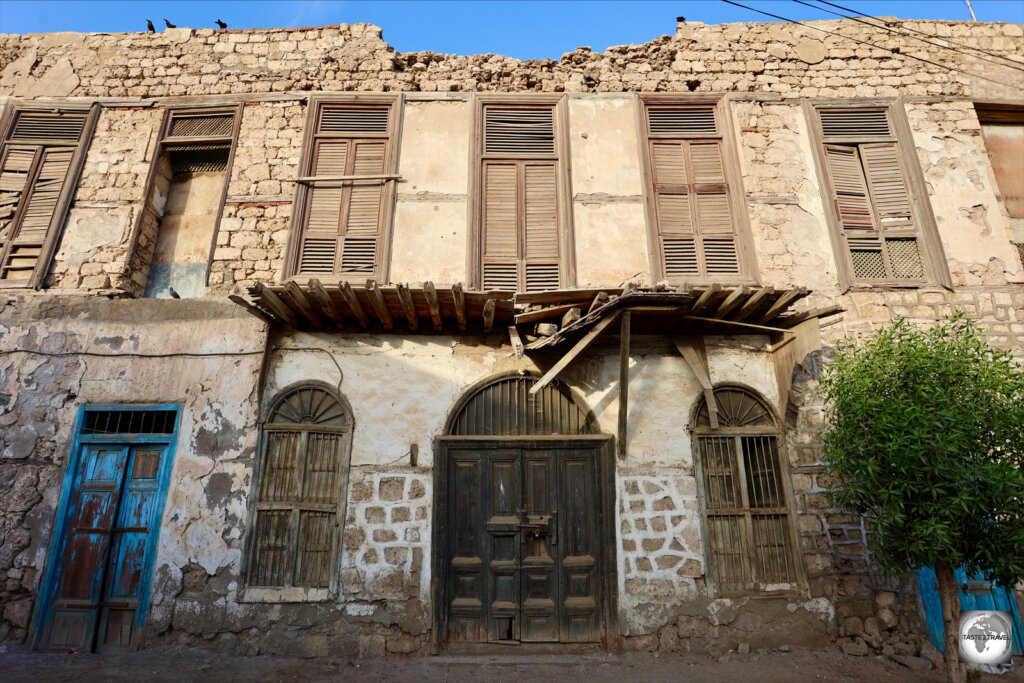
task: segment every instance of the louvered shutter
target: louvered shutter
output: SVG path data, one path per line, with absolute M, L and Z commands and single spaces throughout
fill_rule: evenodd
M 36 149 L 10 146 L 6 149 L 3 163 L 0 167 L 0 254 L 13 233 L 14 224 L 13 219 L 26 189 L 30 172 L 36 155 Z
M 560 287 L 559 209 L 558 170 L 554 132 L 554 110 L 550 108 L 541 110 L 489 107 L 484 110 L 484 155 L 512 158 L 485 158 L 482 162 L 482 287 L 486 290 L 522 291 L 542 291 Z
M 49 230 L 55 221 L 58 201 L 65 184 L 75 150 L 58 148 L 43 149 L 38 172 L 29 189 L 20 222 L 8 239 L 10 243 L 0 270 L 0 279 L 7 281 L 29 280 L 36 266 Z
M 868 189 L 857 147 L 849 146 L 825 145 L 825 155 L 833 187 L 833 198 L 842 231 L 842 238 L 849 252 L 854 274 L 857 278 L 881 279 L 887 276 L 882 250 L 882 244 L 872 212 L 868 195 Z
M 697 275 L 701 272 L 698 265 L 697 248 L 685 160 L 685 143 L 673 141 L 660 141 L 651 143 L 651 153 L 654 176 L 654 194 L 658 219 L 657 223 L 662 247 L 664 272 L 667 277 L 674 278 L 687 275 Z
M 309 190 L 307 219 L 301 245 L 299 272 L 305 274 L 330 274 L 335 272 L 335 265 L 339 242 L 343 185 L 341 181 L 315 183 Z M 321 141 L 317 143 L 313 164 L 313 176 L 345 175 L 346 171 L 349 145 L 349 141 Z
M 516 291 L 518 286 L 518 165 L 513 162 L 488 162 L 484 164 L 483 253 L 483 289 Z
M 896 143 L 861 144 L 860 150 L 878 226 L 883 236 L 883 246 L 891 277 L 898 279 L 919 279 L 925 276 L 923 263 L 917 238 L 917 230 L 913 220 L 912 203 L 909 194 L 907 182 L 900 164 L 898 149 Z
M 557 185 L 556 166 L 552 163 L 530 163 L 524 165 L 524 201 L 525 261 L 524 265 L 525 291 L 530 292 L 557 289 L 559 285 L 559 263 Z
M 379 266 L 379 252 L 384 231 L 385 179 L 379 177 L 361 180 L 318 180 L 311 183 L 307 196 L 306 218 L 299 249 L 298 270 L 299 274 L 346 274 L 373 277 Z M 332 176 L 382 176 L 386 171 L 390 109 L 383 107 L 369 107 L 325 105 L 320 112 L 316 126 L 311 174 L 314 178 Z
M 703 250 L 702 261 L 707 275 L 739 274 L 739 264 L 734 223 L 731 213 L 722 157 L 721 142 L 717 141 L 689 143 L 690 164 L 693 170 L 694 198 L 696 205 L 697 225 Z
M 348 190 L 349 194 L 346 220 L 344 226 L 344 241 L 341 270 L 346 273 L 372 274 L 375 269 L 383 195 L 383 180 L 352 181 Z M 384 172 L 385 152 L 385 142 L 360 141 L 355 143 L 352 170 L 352 175 L 380 175 Z

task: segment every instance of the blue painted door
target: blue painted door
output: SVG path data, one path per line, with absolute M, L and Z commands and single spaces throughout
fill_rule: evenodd
M 987 610 L 1010 611 L 1013 622 L 1013 654 L 1024 655 L 1024 627 L 1012 593 L 1009 588 L 994 585 L 979 575 L 968 576 L 963 568 L 955 570 L 955 575 L 959 588 L 960 610 Z M 928 624 L 931 641 L 940 652 L 945 652 L 944 631 L 941 608 L 941 601 L 934 569 L 930 567 L 925 567 L 917 572 L 919 586 Z
M 111 445 L 89 444 L 82 446 L 58 552 L 59 563 L 44 634 L 44 648 L 54 650 L 126 650 L 137 646 L 144 618 L 140 605 L 146 597 L 145 575 L 156 535 L 150 532 L 160 523 L 156 516 L 160 492 L 160 471 L 169 449 L 163 445 Z

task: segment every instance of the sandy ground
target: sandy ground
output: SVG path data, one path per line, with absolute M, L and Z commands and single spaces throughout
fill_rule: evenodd
M 226 656 L 188 648 L 150 648 L 134 654 L 113 656 L 50 654 L 31 652 L 17 645 L 5 644 L 0 655 L 0 681 L 41 683 L 45 681 L 222 681 L 236 683 L 255 681 L 426 681 L 477 682 L 562 681 L 569 683 L 600 681 L 712 681 L 716 683 L 815 681 L 880 683 L 884 681 L 939 682 L 945 677 L 936 671 L 914 671 L 882 657 L 856 657 L 844 655 L 837 647 L 820 650 L 796 648 L 789 652 L 755 652 L 748 655 L 702 656 L 682 656 L 627 653 L 620 657 L 591 656 L 577 657 L 462 657 L 394 658 L 352 661 L 341 659 L 294 659 L 264 656 L 251 658 Z M 1024 662 L 1018 662 L 1011 672 L 1000 676 L 984 675 L 981 680 L 995 683 L 1024 680 Z

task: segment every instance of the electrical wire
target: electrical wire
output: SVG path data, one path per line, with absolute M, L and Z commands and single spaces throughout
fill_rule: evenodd
M 793 20 L 776 14 L 753 8 L 731 0 L 721 0 L 722 2 L 760 14 L 827 34 L 832 35 L 888 52 L 919 61 L 953 72 L 957 72 L 994 83 L 1008 88 L 1017 89 L 1018 86 L 968 71 L 951 67 L 925 58 L 905 53 L 873 43 L 832 31 L 813 26 L 804 22 Z
M 886 31 L 901 37 L 911 38 L 939 48 L 948 50 L 975 59 L 992 63 L 1004 67 L 1013 68 L 1024 72 L 1024 64 L 998 55 L 992 55 L 1010 62 L 1008 64 L 974 54 L 969 53 L 959 49 L 942 45 L 936 42 L 904 33 L 893 29 L 883 23 L 877 24 L 867 21 L 867 17 L 863 18 L 859 16 L 849 15 L 819 7 L 803 0 L 792 0 L 797 3 L 822 12 L 849 19 L 861 24 Z M 817 1 L 851 12 L 856 12 L 824 0 Z
M 1014 65 L 1024 67 L 1024 61 L 1019 61 L 1006 56 L 962 43 L 958 43 L 948 38 L 935 35 L 910 27 L 901 24 L 898 28 L 902 31 L 921 35 L 930 38 L 935 38 L 944 41 L 950 45 L 976 51 L 989 56 L 1004 60 Z M 866 19 L 869 17 L 863 13 L 826 0 L 815 0 L 818 2 L 853 14 Z M 954 49 L 920 38 L 914 38 L 947 49 Z M 887 24 L 883 24 L 886 30 L 891 30 Z M 856 17 L 853 16 L 842 15 L 852 19 Z

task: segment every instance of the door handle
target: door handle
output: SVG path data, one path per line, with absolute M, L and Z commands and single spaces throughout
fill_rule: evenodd
M 552 545 L 557 545 L 557 511 L 552 511 L 550 516 L 548 526 L 549 528 L 548 535 L 549 540 Z

